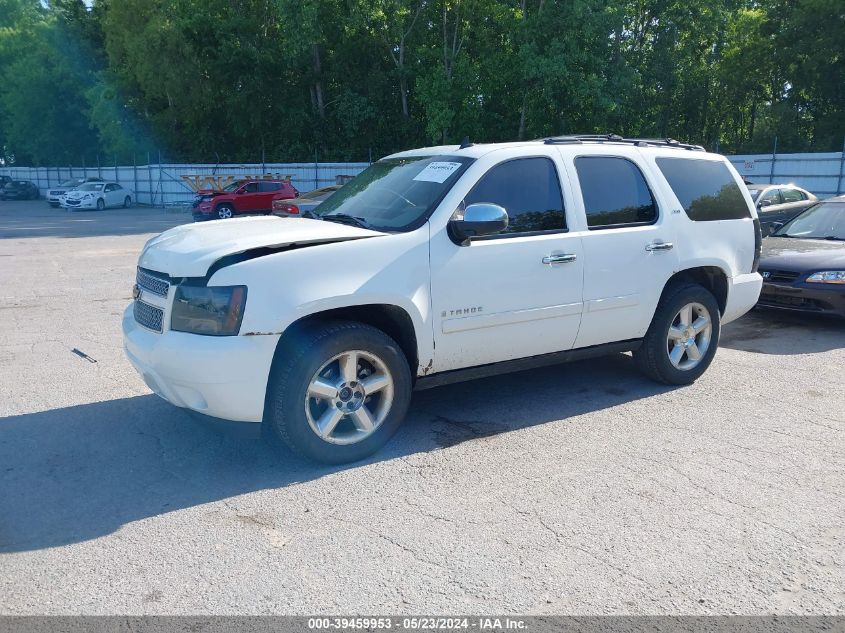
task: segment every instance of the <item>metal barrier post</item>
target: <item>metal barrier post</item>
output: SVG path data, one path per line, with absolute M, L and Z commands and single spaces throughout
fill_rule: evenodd
M 836 195 L 843 193 L 842 189 L 843 177 L 845 177 L 845 137 L 843 137 L 843 143 L 841 155 L 840 160 L 840 168 L 837 186 L 837 190 Z
M 778 138 L 776 135 L 774 138 L 774 143 L 773 147 L 771 167 L 770 172 L 770 184 L 774 184 L 774 177 L 776 157 Z

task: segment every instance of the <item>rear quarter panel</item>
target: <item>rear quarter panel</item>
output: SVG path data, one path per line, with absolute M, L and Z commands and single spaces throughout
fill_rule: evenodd
M 756 212 L 747 188 L 733 166 L 723 156 L 706 153 L 692 152 L 681 154 L 675 149 L 652 149 L 643 152 L 644 159 L 653 175 L 661 196 L 668 205 L 668 212 L 675 228 L 675 244 L 679 259 L 679 271 L 700 266 L 714 266 L 722 269 L 729 278 L 751 271 L 754 256 L 755 240 L 754 220 Z M 749 217 L 735 220 L 695 221 L 689 218 L 677 196 L 663 175 L 656 161 L 660 157 L 721 162 L 728 168 L 741 192 L 749 211 Z

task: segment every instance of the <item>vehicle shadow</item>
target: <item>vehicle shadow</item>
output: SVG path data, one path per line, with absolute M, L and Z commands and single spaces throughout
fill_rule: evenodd
M 196 422 L 192 416 L 151 394 L 3 418 L 0 425 L 0 552 L 27 551 L 93 539 L 113 532 L 126 523 L 254 491 L 295 485 L 344 469 L 430 451 L 445 450 L 457 444 L 552 421 L 566 419 L 671 390 L 643 378 L 634 370 L 630 356 L 621 355 L 534 370 L 415 393 L 407 421 L 389 445 L 365 462 L 337 467 L 316 465 L 270 447 L 263 441 Z
M 845 322 L 829 318 L 770 310 L 756 309 L 736 321 L 725 326 L 721 333 L 719 346 L 754 353 L 785 355 L 816 353 L 845 348 Z
M 125 209 L 109 209 L 102 211 L 70 211 L 60 208 L 52 208 L 46 201 L 0 201 L 0 239 L 43 237 L 79 238 L 105 236 L 115 236 L 159 233 L 178 225 L 193 222 L 190 214 L 154 208 L 136 207 Z

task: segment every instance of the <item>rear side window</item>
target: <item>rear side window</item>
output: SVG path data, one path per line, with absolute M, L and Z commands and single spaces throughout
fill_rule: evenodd
M 749 209 L 740 189 L 728 167 L 722 162 L 682 158 L 664 158 L 656 158 L 657 164 L 690 219 L 696 221 L 710 221 L 750 218 Z
M 506 209 L 509 217 L 508 227 L 503 233 L 508 234 L 566 230 L 566 224 L 560 185 L 554 163 L 547 158 L 540 157 L 509 160 L 490 169 L 478 182 L 464 200 L 465 205 L 480 203 L 491 203 L 499 205 Z
M 657 206 L 640 169 L 632 162 L 624 158 L 614 157 L 585 156 L 576 158 L 575 163 L 584 202 L 588 227 L 592 229 L 608 228 L 648 224 L 655 222 L 657 218 Z
M 767 202 L 771 204 L 781 204 L 782 202 L 779 189 L 771 189 L 762 196 L 759 202 Z
M 281 184 L 277 182 L 261 182 L 259 185 L 259 191 L 264 192 L 269 192 L 276 191 L 282 188 Z
M 803 201 L 807 199 L 805 195 L 801 191 L 794 189 L 782 189 L 781 192 L 782 198 L 784 203 L 791 203 Z

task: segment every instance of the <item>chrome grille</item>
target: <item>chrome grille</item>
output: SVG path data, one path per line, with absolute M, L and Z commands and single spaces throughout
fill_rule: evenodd
M 169 281 L 155 276 L 139 268 L 136 275 L 136 283 L 140 288 L 158 296 L 165 297 L 167 296 L 170 285 Z
M 139 300 L 136 300 L 134 304 L 134 317 L 137 323 L 147 328 L 158 332 L 162 331 L 163 310 Z

